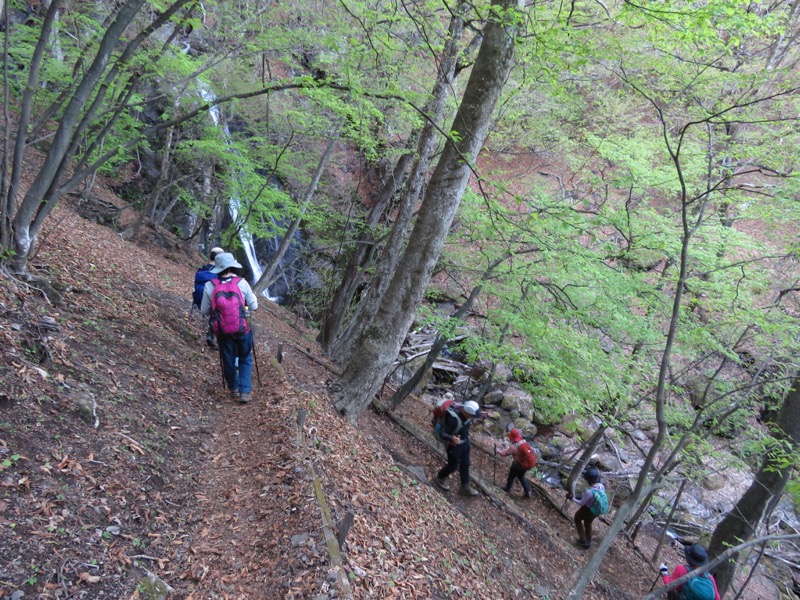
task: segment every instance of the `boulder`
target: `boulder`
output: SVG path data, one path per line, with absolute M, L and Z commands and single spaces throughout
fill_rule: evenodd
M 533 415 L 532 396 L 524 390 L 515 386 L 509 386 L 505 391 L 503 399 L 501 403 L 501 407 L 507 410 L 518 410 L 520 415 L 530 420 Z
M 704 476 L 702 481 L 704 489 L 711 491 L 719 490 L 726 486 L 726 479 L 724 475 L 720 473 L 712 473 Z
M 496 390 L 488 393 L 484 396 L 483 401 L 485 404 L 496 405 L 500 405 L 504 398 L 504 392 L 500 390 Z
M 513 372 L 511 367 L 503 363 L 498 363 L 495 367 L 493 379 L 498 382 L 510 382 L 513 378 Z
M 592 459 L 596 467 L 602 471 L 613 472 L 617 472 L 622 470 L 622 466 L 615 454 L 608 452 L 602 452 L 593 456 Z
M 518 429 L 525 436 L 527 431 L 533 431 L 532 435 L 536 434 L 537 430 L 536 426 L 527 419 L 523 417 L 519 417 L 513 420 L 514 427 Z

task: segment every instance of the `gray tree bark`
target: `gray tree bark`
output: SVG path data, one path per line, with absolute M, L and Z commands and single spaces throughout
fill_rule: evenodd
M 459 42 L 464 30 L 463 16 L 467 6 L 462 4 L 451 19 L 447 39 L 430 100 L 424 109 L 427 119 L 420 133 L 417 148 L 417 159 L 409 178 L 392 231 L 376 265 L 375 273 L 364 296 L 348 326 L 338 339 L 327 339 L 326 353 L 339 360 L 350 355 L 355 344 L 372 322 L 381 304 L 390 279 L 396 268 L 405 243 L 412 218 L 413 209 L 422 191 L 437 144 L 437 128 L 443 120 L 447 97 L 451 90 L 457 75 Z
M 793 382 L 793 387 L 786 396 L 780 411 L 775 420 L 775 438 L 781 442 L 781 450 L 777 453 L 768 453 L 764 458 L 760 469 L 751 485 L 728 514 L 718 525 L 714 531 L 708 549 L 710 557 L 717 557 L 731 547 L 746 541 L 755 536 L 758 527 L 780 498 L 794 466 L 793 462 L 785 460 L 787 445 L 793 454 L 800 445 L 800 376 L 796 376 Z M 715 577 L 720 594 L 724 597 L 735 576 L 738 554 L 720 564 L 715 571 Z
M 84 72 L 65 106 L 42 166 L 19 206 L 10 208 L 16 210 L 12 220 L 12 238 L 5 242 L 4 248 L 13 250 L 14 256 L 10 263 L 12 271 L 26 276 L 28 257 L 42 223 L 52 210 L 60 197 L 66 190 L 58 184 L 74 154 L 82 133 L 88 126 L 105 98 L 106 93 L 120 72 L 121 68 L 137 50 L 143 41 L 190 0 L 178 0 L 161 13 L 153 22 L 128 43 L 118 59 L 109 67 L 110 60 L 124 32 L 145 4 L 145 0 L 127 0 L 115 13 L 114 18 L 109 23 L 88 68 Z M 17 143 L 21 148 L 22 155 L 15 152 L 14 162 L 24 160 L 25 131 L 21 127 L 22 140 L 18 137 Z M 53 23 L 40 31 L 39 41 L 46 40 Z M 60 2 L 53 1 L 47 15 L 53 14 L 53 20 Z M 11 189 L 5 206 L 16 192 Z M 118 106 L 114 118 L 122 113 Z M 104 130 L 111 127 L 109 122 Z
M 390 282 L 374 320 L 359 339 L 341 378 L 334 405 L 349 421 L 355 421 L 370 404 L 382 381 L 388 373 L 414 317 L 439 257 L 446 237 L 471 173 L 470 163 L 474 163 L 486 137 L 492 113 L 512 66 L 517 28 L 513 20 L 523 3 L 513 0 L 498 0 L 491 5 L 496 9 L 485 29 L 483 41 L 451 129 L 454 135 L 448 139 L 430 181 L 414 228 L 405 251 Z

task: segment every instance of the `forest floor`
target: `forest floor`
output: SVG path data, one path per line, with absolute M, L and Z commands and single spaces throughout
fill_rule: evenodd
M 92 223 L 64 205 L 52 216 L 31 271 L 54 283 L 55 291 L 0 278 L 0 598 L 155 598 L 154 586 L 169 586 L 175 599 L 357 598 L 563 598 L 591 553 L 576 547 L 571 504 L 563 508 L 563 492 L 540 485 L 533 499 L 524 499 L 518 486 L 510 497 L 487 482 L 503 482 L 508 466 L 476 448 L 473 471 L 488 485 L 477 499 L 440 491 L 429 482 L 443 462 L 432 449 L 377 411 L 368 411 L 354 428 L 333 411 L 326 387 L 336 377 L 314 342 L 315 333 L 293 314 L 265 300 L 254 316 L 259 379 L 250 405 L 233 403 L 222 390 L 218 354 L 204 345 L 203 319 L 189 312 L 191 283 L 202 258 L 167 236 L 147 230 L 138 243 L 125 242 L 110 228 Z M 635 541 L 620 535 L 584 597 L 594 599 L 641 599 L 654 583 L 658 570 L 648 561 L 657 541 L 642 533 Z M 354 518 L 341 556 L 332 556 L 325 510 L 335 525 L 351 512 Z M 424 430 L 429 413 L 419 400 L 410 399 L 400 409 L 400 416 Z M 680 558 L 667 546 L 659 558 L 672 565 Z M 604 534 L 607 525 L 597 520 L 595 540 Z

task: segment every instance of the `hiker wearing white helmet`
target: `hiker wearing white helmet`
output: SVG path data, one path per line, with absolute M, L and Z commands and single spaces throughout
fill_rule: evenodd
M 477 496 L 478 492 L 470 484 L 469 470 L 470 464 L 470 449 L 469 430 L 472 423 L 480 414 L 479 405 L 474 401 L 468 401 L 461 406 L 448 409 L 439 436 L 446 443 L 447 463 L 441 468 L 436 477 L 436 483 L 442 490 L 449 491 L 450 487 L 446 480 L 450 474 L 458 470 L 460 475 L 461 493 L 468 496 Z

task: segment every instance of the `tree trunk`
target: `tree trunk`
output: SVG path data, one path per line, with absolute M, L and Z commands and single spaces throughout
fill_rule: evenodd
M 175 127 L 171 127 L 167 129 L 165 138 L 158 178 L 142 209 L 135 220 L 130 227 L 121 233 L 121 237 L 128 240 L 133 239 L 137 236 L 145 220 L 154 216 L 154 210 L 156 206 L 164 185 L 167 179 L 171 163 L 171 155 Z M 180 100 L 176 97 L 173 103 L 173 109 L 177 108 Z
M 330 343 L 338 334 L 359 282 L 361 273 L 374 254 L 374 248 L 377 241 L 373 231 L 383 217 L 398 189 L 402 187 L 409 166 L 414 156 L 412 152 L 407 152 L 399 158 L 390 176 L 384 184 L 380 194 L 370 212 L 365 224 L 366 228 L 357 238 L 353 252 L 349 259 L 339 286 L 324 314 L 320 331 L 317 340 L 327 351 Z
M 347 418 L 353 422 L 369 406 L 383 379 L 388 373 L 414 317 L 439 257 L 447 234 L 471 173 L 470 163 L 474 163 L 485 139 L 492 113 L 512 66 L 517 26 L 510 22 L 509 12 L 522 7 L 513 0 L 499 0 L 492 5 L 500 10 L 500 15 L 494 14 L 486 27 L 483 41 L 451 130 L 454 134 L 448 140 L 430 181 L 420 212 L 399 266 L 391 280 L 374 320 L 362 336 L 343 373 L 335 406 Z
M 73 135 L 84 113 L 85 108 L 105 71 L 111 56 L 122 34 L 142 7 L 145 0 L 129 0 L 119 11 L 116 18 L 104 34 L 93 62 L 78 86 L 64 111 L 42 166 L 16 213 L 13 220 L 13 248 L 16 253 L 11 263 L 14 273 L 27 274 L 27 257 L 37 233 L 30 225 L 47 192 L 53 184 L 55 176 L 73 141 Z M 58 6 L 58 2 L 53 2 L 51 9 Z
M 466 6 L 462 4 L 451 19 L 448 36 L 431 98 L 425 109 L 427 119 L 420 134 L 417 150 L 418 156 L 401 202 L 399 211 L 388 241 L 382 252 L 369 287 L 346 330 L 335 343 L 330 339 L 326 350 L 329 356 L 339 359 L 349 356 L 357 342 L 372 322 L 382 302 L 384 294 L 401 255 L 415 204 L 421 194 L 437 143 L 437 126 L 443 120 L 447 97 L 451 90 L 457 74 L 459 41 L 462 35 L 464 26 L 463 16 Z
M 2 211 L 3 215 L 2 244 L 3 249 L 10 249 L 13 243 L 11 238 L 13 229 L 12 220 L 16 206 L 16 199 L 21 178 L 29 125 L 33 106 L 33 99 L 39 84 L 39 74 L 47 44 L 59 6 L 59 1 L 53 1 L 49 7 L 42 24 L 39 38 L 30 62 L 28 78 L 19 111 L 17 131 L 8 188 L 4 190 Z M 4 57 L 4 79 L 5 109 L 7 113 L 8 99 L 7 64 L 8 56 L 6 51 Z M 5 17 L 6 32 L 3 43 L 8 44 L 8 13 Z M 8 153 L 4 157 L 4 164 L 8 164 Z M 6 117 L 6 128 L 10 123 L 10 118 Z
M 715 529 L 708 549 L 710 557 L 716 557 L 730 547 L 748 540 L 754 536 L 763 518 L 778 501 L 791 474 L 795 462 L 786 459 L 787 445 L 792 449 L 788 451 L 794 453 L 800 444 L 800 420 L 797 416 L 800 412 L 800 376 L 796 376 L 793 382 L 793 387 L 786 396 L 781 409 L 774 423 L 776 430 L 775 437 L 779 442 L 774 450 L 765 456 L 760 469 L 751 485 L 728 514 Z M 715 572 L 715 576 L 720 594 L 724 596 L 731 584 L 735 574 L 738 555 L 735 556 L 719 565 Z
M 392 410 L 396 409 L 405 397 L 409 395 L 419 383 L 426 372 L 430 369 L 449 340 L 449 337 L 440 333 L 436 338 L 426 358 L 425 362 L 412 376 L 392 397 L 389 402 Z M 480 284 L 474 287 L 466 301 L 450 318 L 454 320 L 460 320 L 472 307 L 475 300 L 483 289 L 484 282 L 490 279 L 495 269 L 515 253 L 508 252 L 494 261 L 482 275 Z

